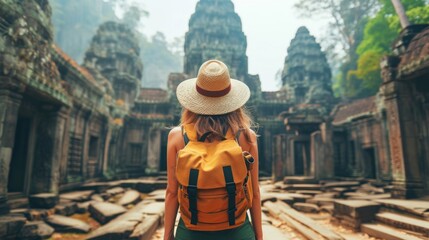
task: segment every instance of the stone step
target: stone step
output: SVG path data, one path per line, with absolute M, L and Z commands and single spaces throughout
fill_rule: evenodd
M 115 204 L 104 202 L 94 202 L 89 205 L 89 211 L 91 214 L 91 216 L 99 222 L 103 224 L 108 222 L 118 216 L 126 212 L 126 209 L 123 207 Z
M 362 200 L 335 200 L 334 203 L 334 213 L 348 216 L 352 218 L 360 219 L 364 221 L 369 221 L 373 220 L 380 207 L 380 204 L 374 202 Z
M 287 184 L 289 185 L 284 185 L 284 190 L 294 191 L 301 190 L 315 190 L 320 191 L 321 188 L 322 190 L 322 185 L 318 184 Z
M 289 226 L 297 231 L 307 238 L 310 239 L 322 239 L 322 237 L 308 227 L 297 221 L 285 214 L 281 211 L 280 207 L 276 206 L 274 202 L 268 202 L 263 205 L 269 210 L 269 213 L 274 217 L 279 219 L 284 222 Z
M 22 227 L 23 227 L 27 220 L 25 217 L 17 215 L 9 214 L 8 215 L 4 215 L 0 216 L 0 239 L 15 239 L 15 238 L 20 231 Z
M 140 192 L 139 192 L 135 190 L 129 190 L 124 193 L 124 194 L 117 202 L 118 205 L 126 206 L 126 205 L 138 203 L 140 200 L 141 202 L 141 196 Z
M 56 194 L 52 193 L 39 193 L 41 194 L 37 194 L 31 195 L 29 197 L 29 203 L 31 208 L 36 208 L 49 209 L 54 207 L 58 202 L 58 197 Z
M 288 177 L 284 177 L 283 182 L 286 184 L 318 184 L 319 182 L 314 177 L 302 176 L 286 176 Z
M 293 238 L 289 235 L 288 235 L 277 228 L 269 224 L 264 224 L 262 226 L 264 237 L 265 239 L 282 240 L 290 239 Z
M 86 190 L 88 191 L 77 191 L 60 194 L 59 198 L 62 199 L 69 200 L 77 202 L 83 202 L 89 200 L 90 196 L 95 192 L 91 190 Z
M 46 222 L 50 225 L 58 232 L 62 232 L 81 233 L 88 233 L 91 229 L 91 227 L 86 223 L 80 220 L 69 217 L 67 217 L 59 215 L 52 215 L 48 217 L 47 216 Z
M 429 201 L 412 200 L 392 199 L 381 199 L 377 200 L 374 200 L 374 201 L 383 205 L 384 207 L 406 212 L 411 214 L 417 216 L 429 219 Z
M 422 239 L 408 234 L 406 234 L 388 226 L 380 224 L 362 224 L 361 226 L 361 230 L 362 232 L 367 234 L 370 236 L 381 239 L 390 240 L 420 240 Z
M 376 219 L 381 222 L 387 224 L 396 228 L 401 228 L 412 231 L 418 232 L 423 234 L 427 237 L 429 237 L 429 221 L 427 221 L 399 214 L 391 213 L 387 212 L 383 212 L 376 215 Z
M 304 203 L 294 203 L 293 206 L 293 208 L 301 212 L 308 213 L 318 213 L 320 211 L 319 206 L 315 205 L 316 204 Z
M 34 239 L 47 239 L 53 234 L 55 230 L 50 226 L 44 222 L 42 221 L 34 221 L 32 222 L 27 222 L 22 228 L 17 237 L 17 239 L 25 240 Z
M 362 184 L 358 181 L 343 181 L 339 182 L 328 182 L 323 185 L 324 190 L 325 189 L 334 188 L 338 187 L 343 188 L 357 187 L 361 185 Z
M 160 223 L 164 213 L 164 203 L 143 201 L 138 204 L 127 212 L 114 219 L 105 225 L 92 232 L 87 238 L 92 240 L 97 239 L 140 239 L 144 240 L 149 238 L 154 232 Z
M 285 203 L 277 201 L 278 202 L 267 202 L 263 205 L 268 208 L 274 216 L 279 216 L 283 219 L 287 220 L 290 218 L 304 226 L 314 232 L 328 239 L 333 240 L 340 240 L 345 239 L 331 230 L 319 224 L 315 221 L 301 213 L 293 209 Z M 309 239 L 314 239 L 313 237 Z M 286 217 L 283 216 L 286 215 Z

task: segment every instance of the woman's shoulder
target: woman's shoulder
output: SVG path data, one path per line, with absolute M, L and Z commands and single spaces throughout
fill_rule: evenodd
M 182 130 L 181 126 L 177 126 L 175 127 L 174 127 L 170 130 L 169 135 L 169 139 L 181 137 L 182 135 Z

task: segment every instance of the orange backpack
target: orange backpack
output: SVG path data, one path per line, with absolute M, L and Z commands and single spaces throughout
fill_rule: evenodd
M 182 127 L 185 141 L 185 147 L 177 153 L 176 176 L 179 183 L 179 192 L 178 197 L 181 216 L 187 228 L 191 230 L 208 231 L 216 231 L 234 228 L 244 223 L 247 211 L 252 205 L 252 187 L 250 176 L 250 170 L 254 160 L 252 156 L 247 152 L 243 152 L 238 142 L 238 132 L 237 139 L 229 129 L 223 141 L 205 142 L 206 137 L 211 133 L 206 133 L 199 139 L 192 125 L 186 125 Z

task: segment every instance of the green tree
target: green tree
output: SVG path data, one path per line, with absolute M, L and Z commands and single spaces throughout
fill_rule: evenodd
M 363 88 L 362 92 L 369 93 L 364 95 L 370 95 L 378 91 L 378 89 L 382 80 L 380 73 L 380 59 L 391 51 L 391 46 L 401 29 L 399 18 L 396 14 L 390 0 L 380 0 L 382 8 L 379 11 L 374 17 L 369 20 L 365 27 L 363 40 L 358 47 L 356 52 L 359 56 L 356 70 L 351 70 L 350 74 L 355 74 L 360 82 L 362 81 L 361 87 Z M 423 0 L 402 0 L 403 5 L 407 11 L 407 15 L 412 23 L 416 24 L 425 23 L 429 23 L 429 6 L 427 1 Z M 350 97 L 360 97 L 360 95 Z

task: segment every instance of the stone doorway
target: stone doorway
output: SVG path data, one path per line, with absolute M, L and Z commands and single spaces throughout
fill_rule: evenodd
M 294 161 L 295 175 L 302 175 L 307 176 L 311 175 L 311 163 L 310 146 L 310 142 L 308 141 L 296 141 L 294 144 Z
M 374 147 L 363 148 L 363 155 L 365 178 L 375 179 L 377 178 L 376 163 L 376 152 Z
M 161 134 L 160 150 L 159 167 L 159 171 L 162 172 L 167 171 L 167 151 L 168 133 L 170 132 L 166 131 L 162 131 Z
M 13 196 L 20 195 L 27 195 L 29 186 L 28 181 L 30 178 L 31 170 L 31 166 L 29 160 L 30 153 L 29 149 L 30 144 L 31 130 L 32 122 L 33 118 L 25 116 L 19 115 L 15 132 L 14 148 L 13 149 L 11 162 L 10 163 L 8 179 L 8 191 L 9 195 Z

